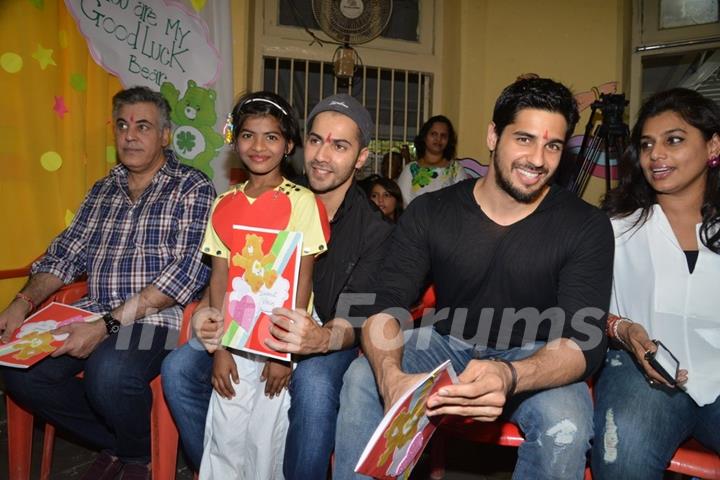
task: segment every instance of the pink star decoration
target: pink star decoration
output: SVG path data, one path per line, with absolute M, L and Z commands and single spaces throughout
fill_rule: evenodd
M 60 118 L 63 119 L 65 114 L 70 112 L 65 105 L 64 96 L 54 96 L 55 101 L 53 109 Z

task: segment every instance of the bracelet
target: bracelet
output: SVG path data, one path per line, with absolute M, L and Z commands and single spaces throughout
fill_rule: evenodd
M 619 317 L 618 321 L 614 324 L 613 329 L 613 334 L 614 338 L 618 340 L 625 348 L 629 350 L 629 347 L 624 341 L 618 334 L 618 328 L 620 323 L 625 322 L 630 324 L 634 323 L 631 321 L 623 317 Z
M 508 366 L 510 370 L 511 374 L 511 382 L 510 387 L 507 393 L 508 398 L 514 395 L 517 386 L 517 382 L 518 378 L 516 369 L 510 361 L 500 357 L 495 357 L 491 359 L 497 362 L 501 362 Z
M 21 292 L 20 292 L 16 294 L 15 298 L 18 299 L 22 300 L 27 303 L 30 307 L 30 309 L 28 313 L 33 311 L 34 309 L 35 311 L 35 304 L 30 297 L 25 294 Z
M 617 321 L 619 317 L 615 315 L 608 313 L 606 324 L 606 335 L 611 338 L 612 338 L 612 330 L 614 325 Z
M 632 321 L 626 318 L 618 316 L 614 316 L 608 321 L 607 328 L 607 333 L 609 337 L 616 340 L 620 343 L 626 348 L 629 346 L 620 338 L 618 334 L 618 330 L 620 323 L 625 322 L 630 324 L 634 323 Z

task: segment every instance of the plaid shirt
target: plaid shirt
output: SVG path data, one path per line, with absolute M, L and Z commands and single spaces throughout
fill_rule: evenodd
M 87 272 L 89 296 L 76 303 L 80 307 L 103 314 L 117 307 L 150 284 L 176 301 L 176 305 L 144 317 L 139 322 L 179 329 L 182 319 L 182 306 L 190 302 L 209 280 L 209 268 L 202 260 L 200 246 L 209 211 L 215 196 L 213 185 L 203 174 L 192 168 L 178 163 L 172 152 L 166 151 L 166 161 L 147 188 L 134 203 L 129 199 L 128 170 L 121 164 L 113 168 L 109 175 L 96 183 L 81 205 L 71 225 L 53 240 L 44 256 L 32 266 L 32 273 L 48 272 L 55 275 L 67 284 Z

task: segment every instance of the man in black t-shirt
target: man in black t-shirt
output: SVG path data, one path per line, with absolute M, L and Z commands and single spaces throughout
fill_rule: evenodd
M 353 469 L 384 412 L 417 380 L 448 358 L 459 373 L 459 384 L 445 387 L 427 399 L 429 416 L 453 414 L 491 422 L 502 416 L 518 424 L 526 438 L 519 451 L 514 478 L 582 478 L 592 432 L 592 406 L 588 386 L 583 382 L 599 365 L 606 347 L 604 324 L 611 288 L 613 237 L 609 220 L 597 209 L 550 183 L 564 148 L 578 120 L 577 106 L 568 88 L 547 78 L 520 79 L 506 88 L 498 99 L 486 139 L 493 158 L 486 178 L 466 181 L 419 198 L 406 210 L 396 229 L 377 284 L 375 304 L 354 309 L 358 318 L 369 317 L 362 329 L 363 358 L 355 360 L 344 377 L 336 441 L 334 479 L 356 478 Z M 402 333 L 397 307 L 408 309 L 428 278 L 435 284 L 437 306 L 433 324 Z

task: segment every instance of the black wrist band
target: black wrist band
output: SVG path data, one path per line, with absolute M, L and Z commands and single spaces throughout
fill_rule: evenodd
M 113 335 L 119 332 L 122 325 L 118 320 L 114 318 L 110 312 L 108 312 L 102 316 L 102 320 L 104 321 L 106 329 L 108 335 Z
M 501 362 L 508 366 L 510 370 L 511 374 L 511 382 L 510 387 L 507 393 L 508 398 L 514 395 L 517 385 L 518 375 L 517 377 L 517 372 L 514 366 L 510 361 L 499 357 L 495 357 L 491 360 Z

